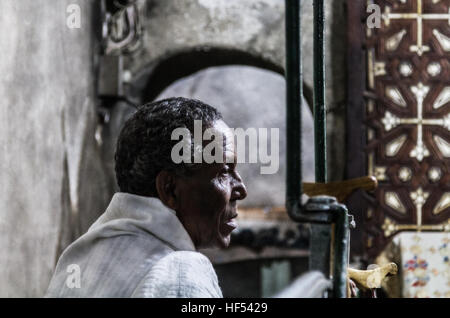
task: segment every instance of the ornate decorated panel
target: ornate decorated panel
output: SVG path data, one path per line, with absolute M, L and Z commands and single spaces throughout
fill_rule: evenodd
M 350 76 L 348 126 L 353 126 L 349 130 L 348 149 L 350 158 L 348 168 L 348 178 L 360 175 L 375 175 L 379 182 L 379 187 L 373 194 L 359 193 L 350 199 L 349 206 L 359 216 L 357 220 L 362 230 L 358 234 L 361 241 L 358 252 L 366 251 L 371 258 L 379 254 L 394 235 L 401 231 L 450 231 L 450 33 L 450 0 L 390 0 L 356 1 L 349 0 L 348 4 L 349 10 L 349 65 L 349 72 L 361 72 Z M 377 7 L 380 14 L 379 26 L 366 21 L 376 22 Z M 369 4 L 372 10 L 367 11 Z M 354 63 L 361 66 L 355 68 Z

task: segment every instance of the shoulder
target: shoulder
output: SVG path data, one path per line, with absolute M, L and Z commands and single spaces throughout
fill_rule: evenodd
M 189 251 L 177 251 L 168 254 L 154 264 L 134 293 L 133 297 L 177 297 L 186 298 L 209 297 L 223 297 L 218 283 L 217 276 L 211 263 L 207 257 L 200 253 Z
M 217 276 L 211 263 L 207 257 L 200 253 L 189 251 L 175 251 L 165 256 L 155 263 L 151 270 L 151 272 L 160 274 L 166 276 L 170 275 L 171 279 L 176 279 L 182 282 L 193 282 L 198 281 L 201 277 L 212 278 L 217 281 Z
M 176 265 L 185 267 L 186 269 L 193 270 L 200 268 L 213 270 L 212 264 L 206 256 L 198 252 L 192 251 L 175 251 L 170 253 L 164 257 L 159 260 L 158 263 L 168 265 Z

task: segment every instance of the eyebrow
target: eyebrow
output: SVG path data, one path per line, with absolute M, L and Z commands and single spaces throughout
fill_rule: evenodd
M 229 163 L 235 164 L 237 161 L 237 155 L 235 152 L 234 155 L 226 155 L 225 153 L 225 163 L 227 164 L 231 164 Z

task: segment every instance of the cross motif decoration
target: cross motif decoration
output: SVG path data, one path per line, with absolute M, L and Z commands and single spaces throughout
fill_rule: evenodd
M 450 113 L 443 118 L 439 119 L 423 119 L 423 102 L 429 91 L 429 86 L 424 86 L 421 82 L 416 86 L 412 86 L 411 90 L 416 97 L 417 103 L 417 118 L 400 118 L 387 111 L 385 112 L 385 116 L 382 120 L 385 130 L 389 131 L 397 126 L 401 124 L 410 125 L 417 125 L 417 143 L 415 148 L 410 152 L 410 156 L 416 158 L 420 163 L 423 159 L 423 158 L 431 154 L 424 144 L 423 139 L 423 125 L 436 125 L 441 126 L 450 131 Z
M 422 0 L 417 0 L 417 12 L 411 13 L 392 13 L 390 7 L 388 6 L 385 7 L 385 11 L 383 15 L 383 19 L 386 26 L 390 25 L 391 20 L 397 20 L 401 19 L 416 20 L 417 26 L 417 40 L 416 44 L 410 46 L 410 52 L 416 52 L 420 57 L 424 53 L 429 51 L 431 48 L 423 43 L 423 26 L 424 20 L 448 20 L 450 26 L 450 8 L 448 13 L 423 13 L 423 5 Z M 435 34 L 441 42 L 446 39 L 440 39 L 440 34 Z M 437 0 L 432 2 L 437 3 Z
M 427 119 L 423 118 L 423 102 L 431 87 L 426 86 L 420 81 L 416 86 L 412 86 L 411 89 L 416 98 L 417 104 L 417 117 L 413 118 L 400 118 L 394 115 L 390 111 L 385 111 L 385 115 L 382 122 L 386 131 L 389 131 L 399 125 L 417 125 L 417 139 L 416 146 L 410 153 L 410 157 L 416 158 L 420 162 L 426 157 L 430 155 L 430 153 L 423 141 L 423 126 L 428 125 L 435 125 L 444 127 L 450 132 L 450 113 L 443 118 L 439 119 Z M 397 224 L 387 217 L 382 227 L 386 237 L 400 230 L 435 230 L 450 231 L 450 220 L 447 224 L 433 225 L 422 225 L 422 208 L 430 194 L 419 187 L 417 190 L 410 193 L 410 197 L 413 201 L 416 207 L 416 224 Z
M 423 213 L 422 208 L 430 194 L 429 192 L 424 192 L 420 186 L 418 189 L 410 194 L 411 199 L 413 200 L 416 206 L 416 217 L 417 221 L 416 224 L 398 224 L 387 217 L 384 220 L 382 227 L 385 237 L 391 236 L 399 231 L 403 231 L 407 230 L 412 231 L 441 231 L 450 232 L 450 219 L 445 222 L 441 224 L 434 225 L 430 225 L 422 224 L 422 215 Z
M 365 174 L 374 175 L 380 184 L 374 193 L 364 193 L 347 202 L 350 208 L 365 212 L 357 221 L 365 225 L 359 236 L 366 252 L 373 257 L 379 254 L 394 235 L 401 231 L 450 231 L 450 76 L 449 56 L 450 52 L 450 0 L 348 0 L 349 5 L 355 5 L 354 18 L 350 23 L 349 40 L 353 47 L 362 47 L 367 55 L 361 65 L 366 67 L 366 78 L 362 79 L 354 74 L 350 86 L 359 84 L 363 80 L 364 115 L 349 113 L 349 125 L 362 126 L 364 142 L 360 144 L 359 129 L 353 129 L 348 140 L 354 151 L 349 148 L 349 156 L 359 160 L 350 160 L 348 177 L 356 177 Z M 352 36 L 368 3 L 382 6 L 382 28 L 366 28 L 362 41 Z M 355 94 L 351 108 L 357 111 L 361 95 Z M 366 168 L 355 168 L 354 162 L 361 163 Z M 349 56 L 358 63 L 357 54 Z M 363 151 L 363 158 L 358 154 Z M 352 142 L 352 134 L 356 141 Z

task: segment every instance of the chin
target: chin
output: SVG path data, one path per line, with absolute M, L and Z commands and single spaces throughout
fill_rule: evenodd
M 220 237 L 218 241 L 218 246 L 221 248 L 228 248 L 230 244 L 231 240 L 231 235 L 230 235 L 226 237 Z

